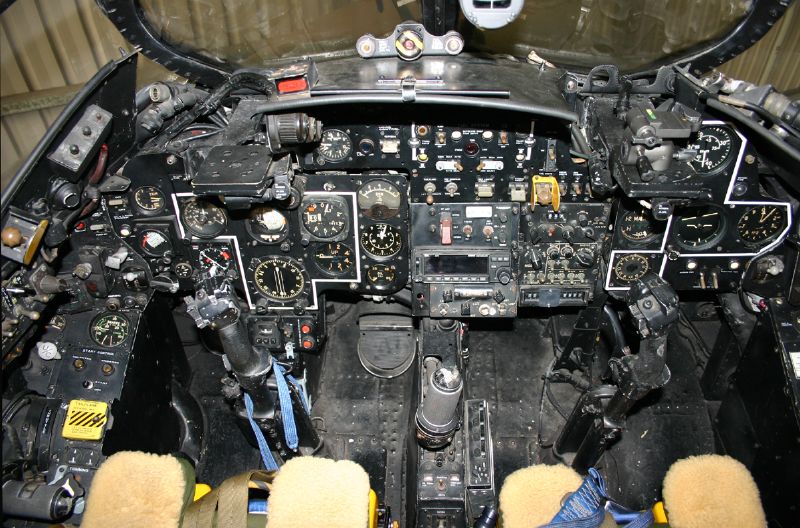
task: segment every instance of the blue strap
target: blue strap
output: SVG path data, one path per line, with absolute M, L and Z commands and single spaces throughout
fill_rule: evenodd
M 610 512 L 618 524 L 624 524 L 626 528 L 647 528 L 654 523 L 652 511 L 648 510 L 641 512 L 628 509 L 607 499 L 606 485 L 600 473 L 595 468 L 590 468 L 589 473 L 577 491 L 570 495 L 554 518 L 543 528 L 599 528 L 603 523 L 606 511 Z
M 271 452 L 263 432 L 255 421 L 253 415 L 253 403 L 251 398 L 248 393 L 244 393 L 244 401 L 249 423 L 253 431 L 257 441 L 263 464 L 265 469 L 269 471 L 277 471 L 279 468 Z
M 268 501 L 265 499 L 250 499 L 248 502 L 248 513 L 267 514 L 268 512 Z
M 273 363 L 276 379 L 280 406 L 286 444 L 291 449 L 296 449 L 299 444 L 290 391 L 285 378 L 284 370 L 276 361 Z
M 301 400 L 305 409 L 307 413 L 310 413 L 310 403 L 307 395 L 303 387 L 296 378 L 294 378 L 291 374 L 287 374 L 285 377 L 291 384 L 295 386 L 301 395 Z

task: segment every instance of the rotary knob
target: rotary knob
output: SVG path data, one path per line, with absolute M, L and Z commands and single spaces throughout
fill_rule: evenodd
M 581 266 L 586 267 L 590 267 L 593 263 L 594 265 L 595 257 L 594 251 L 589 248 L 584 247 L 578 250 L 575 255 L 576 260 Z
M 497 273 L 497 279 L 501 284 L 506 285 L 511 282 L 512 277 L 510 269 L 506 268 L 501 268 Z

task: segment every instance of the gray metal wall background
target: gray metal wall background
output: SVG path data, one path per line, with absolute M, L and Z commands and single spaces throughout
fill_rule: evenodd
M 129 46 L 117 30 L 102 14 L 93 0 L 18 0 L 0 16 L 0 178 L 4 186 L 72 95 L 105 63 L 120 56 L 120 48 L 130 50 Z M 720 70 L 734 77 L 758 83 L 771 83 L 781 90 L 797 93 L 800 89 L 800 1 L 794 3 L 785 15 L 759 43 L 739 57 L 722 66 Z M 141 84 L 170 75 L 151 61 L 141 60 L 139 80 Z

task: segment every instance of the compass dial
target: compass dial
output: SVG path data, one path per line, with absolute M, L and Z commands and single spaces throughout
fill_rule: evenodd
M 695 140 L 687 147 L 697 151 L 697 155 L 690 163 L 698 173 L 705 174 L 709 174 L 715 172 L 723 166 L 731 156 L 733 140 L 733 133 L 726 127 L 713 126 L 703 128 L 698 132 Z
M 270 299 L 281 302 L 289 301 L 299 296 L 303 291 L 305 284 L 303 268 L 297 261 L 286 257 L 268 257 L 260 260 L 256 259 L 251 266 L 253 274 L 253 284 L 259 293 Z
M 227 225 L 227 218 L 223 209 L 207 201 L 201 200 L 193 199 L 184 203 L 181 216 L 184 225 L 191 234 L 200 238 L 214 238 L 223 232 Z
M 331 275 L 338 276 L 346 274 L 352 270 L 355 260 L 355 253 L 351 247 L 346 244 L 338 242 L 330 242 L 319 246 L 314 255 L 315 262 L 321 270 Z
M 363 214 L 372 219 L 379 220 L 392 218 L 398 214 L 402 203 L 402 196 L 399 189 L 390 182 L 383 180 L 373 180 L 363 185 L 358 191 L 357 196 L 358 208 Z
M 694 250 L 699 250 L 708 248 L 720 240 L 724 234 L 725 219 L 721 211 L 715 207 L 711 205 L 691 207 L 683 211 L 675 222 L 675 236 L 679 245 L 685 249 Z
M 98 345 L 106 347 L 113 347 L 118 346 L 125 342 L 129 336 L 130 328 L 130 324 L 128 320 L 124 315 L 117 313 L 104 313 L 95 318 L 91 325 L 90 333 L 91 337 Z
M 320 144 L 318 148 L 318 152 L 323 159 L 332 162 L 339 162 L 345 159 L 351 154 L 352 148 L 352 143 L 350 137 L 343 131 L 336 129 L 328 129 L 323 132 Z
M 160 213 L 164 210 L 166 203 L 165 195 L 157 188 L 153 186 L 144 186 L 136 189 L 133 194 L 133 199 L 134 207 L 141 213 L 145 215 L 156 215 Z
M 368 226 L 361 235 L 361 243 L 367 253 L 373 257 L 378 259 L 389 258 L 399 253 L 402 248 L 402 236 L 400 232 L 397 228 L 385 223 L 379 223 Z
M 739 236 L 744 242 L 752 244 L 761 244 L 774 239 L 782 232 L 786 225 L 786 213 L 784 207 L 772 205 L 759 205 L 748 209 L 741 217 L 737 224 L 737 232 Z
M 303 225 L 310 234 L 319 239 L 331 239 L 343 232 L 348 223 L 348 213 L 345 201 L 326 199 L 320 199 L 304 203 L 302 210 L 302 217 Z
M 618 258 L 614 267 L 614 274 L 618 281 L 625 283 L 632 283 L 639 279 L 649 271 L 650 267 L 648 258 L 639 254 L 632 253 L 623 255 Z

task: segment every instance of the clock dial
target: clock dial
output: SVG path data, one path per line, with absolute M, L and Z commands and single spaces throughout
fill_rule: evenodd
M 752 207 L 743 214 L 737 224 L 737 232 L 740 238 L 746 243 L 758 245 L 773 240 L 782 232 L 786 225 L 786 212 L 784 207 L 780 206 L 766 204 Z
M 399 253 L 402 248 L 402 236 L 400 232 L 396 227 L 383 223 L 379 223 L 368 226 L 363 232 L 361 236 L 361 244 L 369 255 L 375 258 L 389 258 Z
M 317 150 L 320 156 L 325 160 L 331 162 L 339 162 L 347 158 L 350 154 L 352 150 L 352 143 L 350 137 L 343 131 L 336 129 L 328 129 L 323 132 L 319 146 Z

